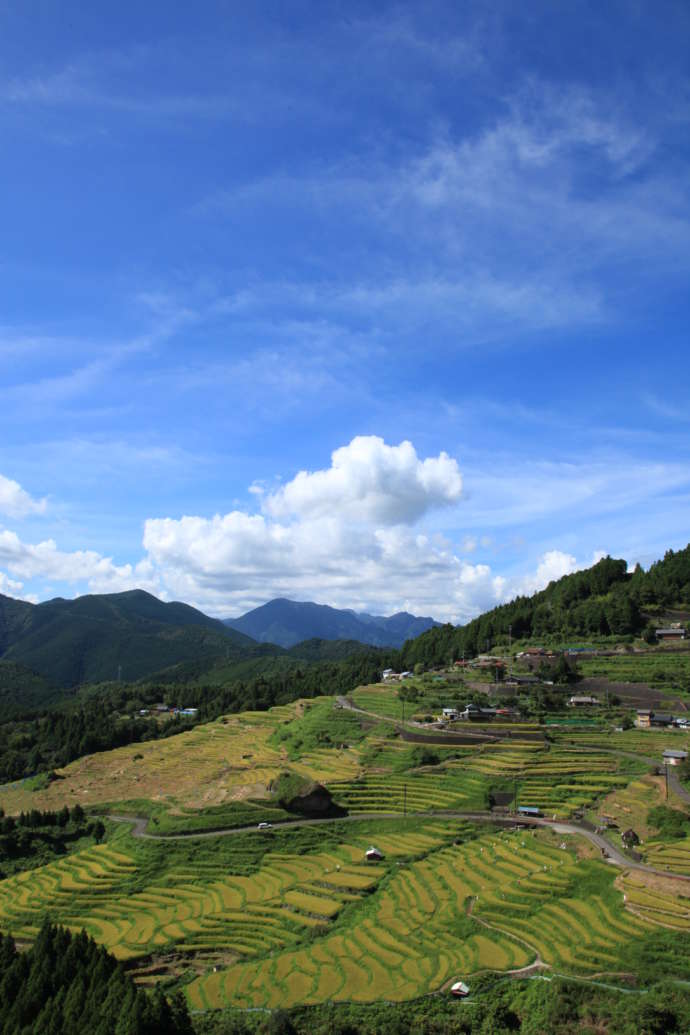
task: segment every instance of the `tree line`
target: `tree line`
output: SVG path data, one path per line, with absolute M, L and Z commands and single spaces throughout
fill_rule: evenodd
M 174 683 L 118 684 L 42 712 L 0 722 L 0 782 L 11 782 L 65 767 L 70 762 L 85 755 L 120 747 L 131 743 L 166 738 L 189 729 L 197 723 L 211 721 L 223 714 L 245 710 L 262 710 L 303 697 L 311 697 L 326 693 L 347 693 L 360 683 L 375 681 L 395 652 L 385 653 L 372 648 L 338 661 L 291 663 L 285 666 L 278 658 L 274 667 L 250 678 L 231 678 L 222 685 L 202 682 L 181 686 Z M 157 703 L 198 708 L 195 718 L 173 716 L 162 722 L 138 715 L 139 709 Z
M 643 609 L 690 605 L 690 546 L 680 551 L 670 551 L 646 572 L 638 566 L 629 574 L 626 561 L 607 557 L 588 569 L 565 576 L 530 597 L 520 596 L 487 612 L 460 628 L 449 624 L 431 629 L 405 644 L 401 651 L 402 664 L 409 669 L 419 662 L 427 666 L 475 656 L 498 644 L 507 644 L 509 635 L 515 640 L 576 637 L 621 636 L 640 634 L 649 622 Z
M 137 988 L 118 961 L 84 932 L 75 935 L 45 919 L 32 948 L 25 952 L 18 952 L 11 936 L 0 934 L 0 1035 L 146 1035 L 194 1035 L 184 998 L 179 994 L 169 1002 L 159 988 L 151 996 Z

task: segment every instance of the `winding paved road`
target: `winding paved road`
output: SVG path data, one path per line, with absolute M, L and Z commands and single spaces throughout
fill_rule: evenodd
M 408 814 L 409 818 L 462 819 L 473 822 L 486 822 L 509 827 L 546 827 L 558 833 L 585 837 L 600 851 L 607 862 L 620 868 L 639 870 L 663 877 L 669 877 L 690 882 L 690 877 L 651 867 L 629 858 L 601 835 L 574 823 L 543 818 L 532 818 L 500 815 L 486 811 L 452 811 L 435 810 Z M 273 824 L 269 830 L 258 830 L 256 825 L 197 832 L 164 835 L 147 833 L 148 818 L 129 815 L 113 815 L 102 817 L 117 822 L 133 824 L 132 833 L 134 837 L 158 841 L 168 841 L 198 839 L 254 833 L 258 836 L 268 836 L 273 829 L 290 829 L 314 825 L 404 818 L 402 813 L 362 813 L 342 817 L 293 820 Z

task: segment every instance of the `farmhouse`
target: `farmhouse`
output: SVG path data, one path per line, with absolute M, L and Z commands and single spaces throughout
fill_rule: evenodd
M 639 836 L 637 835 L 635 831 L 630 828 L 622 833 L 621 838 L 624 844 L 628 847 L 639 844 L 640 842 Z
M 458 718 L 458 714 L 457 709 L 448 707 L 444 707 L 442 710 L 442 715 L 443 719 L 452 721 Z
M 667 749 L 663 753 L 664 764 L 677 766 L 687 761 L 688 757 L 688 751 Z
M 597 697 L 585 695 L 575 695 L 570 697 L 568 704 L 573 707 L 594 706 L 600 704 Z
M 537 676 L 529 675 L 518 675 L 512 674 L 505 682 L 506 685 L 537 685 L 540 681 Z
M 518 806 L 518 812 L 522 815 L 528 816 L 537 817 L 541 816 L 541 810 L 536 806 Z
M 660 726 L 665 727 L 673 725 L 675 722 L 673 715 L 666 713 L 661 713 L 646 709 L 640 709 L 636 713 L 635 725 L 639 728 L 649 728 L 653 726 Z
M 365 857 L 367 861 L 380 861 L 384 859 L 383 853 L 374 846 L 370 846 L 365 853 Z
M 681 640 L 685 639 L 685 630 L 683 627 L 674 625 L 669 627 L 656 629 L 655 632 L 656 638 L 661 641 L 672 640 Z
M 459 713 L 459 718 L 474 721 L 492 721 L 496 714 L 496 710 L 492 708 L 483 708 L 473 703 L 469 703 L 463 711 Z
M 452 995 L 456 997 L 463 998 L 469 995 L 469 988 L 466 984 L 461 981 L 457 981 L 451 986 L 450 991 Z

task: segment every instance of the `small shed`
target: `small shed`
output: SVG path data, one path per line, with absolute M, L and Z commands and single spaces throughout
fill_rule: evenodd
M 536 806 L 518 806 L 518 811 L 521 815 L 538 817 L 541 816 L 541 810 Z
M 663 752 L 663 759 L 665 764 L 677 766 L 687 761 L 688 757 L 688 752 L 683 750 L 676 750 L 668 749 Z
M 640 842 L 639 836 L 637 835 L 635 831 L 630 828 L 623 832 L 621 836 L 622 840 L 626 847 L 630 847 L 639 844 Z
M 457 981 L 451 986 L 450 991 L 452 995 L 459 998 L 463 998 L 469 995 L 470 989 L 463 981 Z
M 374 846 L 370 846 L 365 852 L 365 856 L 366 860 L 370 862 L 375 861 L 380 861 L 384 859 L 384 854 L 378 849 Z

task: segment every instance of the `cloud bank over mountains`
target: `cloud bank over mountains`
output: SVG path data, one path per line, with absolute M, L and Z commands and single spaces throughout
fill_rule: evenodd
M 34 600 L 24 583 L 63 584 L 75 591 L 114 592 L 141 586 L 165 599 L 182 599 L 218 616 L 238 614 L 274 596 L 313 600 L 335 606 L 388 613 L 403 609 L 458 623 L 519 593 L 530 593 L 581 566 L 572 554 L 552 549 L 542 555 L 535 570 L 510 577 L 498 573 L 485 563 L 472 564 L 462 556 L 463 550 L 434 527 L 434 515 L 452 508 L 457 522 L 463 499 L 463 478 L 457 461 L 446 453 L 421 459 L 411 441 L 389 446 L 379 436 L 357 436 L 348 444 L 333 451 L 329 468 L 300 472 L 273 492 L 257 485 L 250 487 L 259 511 L 236 509 L 224 514 L 150 518 L 145 521 L 142 542 L 145 554 L 137 563 L 119 564 L 93 550 L 62 551 L 52 537 L 31 545 L 6 528 L 0 534 L 0 591 Z M 8 484 L 7 498 L 13 506 L 46 511 L 15 483 L 3 478 L 0 487 Z

